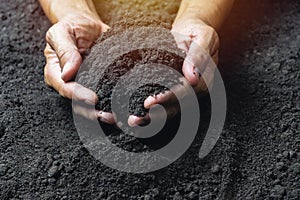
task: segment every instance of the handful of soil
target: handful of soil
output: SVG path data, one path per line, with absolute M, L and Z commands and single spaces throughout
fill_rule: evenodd
M 148 84 L 138 88 L 131 97 L 129 102 L 125 105 L 120 105 L 120 109 L 125 110 L 129 107 L 129 114 L 133 114 L 137 116 L 144 116 L 148 111 L 143 105 L 145 99 L 151 95 L 156 95 L 167 90 L 175 85 L 180 84 L 178 73 L 174 73 L 174 69 L 181 73 L 181 69 L 184 59 L 184 53 L 178 49 L 175 40 L 169 30 L 161 27 L 141 26 L 132 27 L 125 30 L 119 27 L 110 31 L 102 35 L 86 57 L 83 63 L 80 71 L 78 75 L 78 82 L 83 85 L 95 91 L 99 98 L 99 102 L 96 106 L 97 109 L 107 112 L 111 112 L 111 98 L 113 90 L 120 78 L 136 66 L 140 66 L 139 72 L 125 88 L 124 91 L 117 91 L 122 99 L 122 94 L 126 94 L 136 85 L 138 80 L 149 79 L 153 79 L 168 80 L 166 85 Z M 147 70 L 143 71 L 143 66 L 149 67 L 149 64 L 167 66 L 163 72 L 156 73 L 154 69 L 150 74 Z

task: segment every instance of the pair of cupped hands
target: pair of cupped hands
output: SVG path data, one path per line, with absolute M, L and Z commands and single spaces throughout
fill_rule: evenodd
M 66 16 L 50 28 L 46 35 L 46 39 L 47 43 L 44 52 L 47 62 L 44 71 L 45 82 L 49 86 L 54 88 L 61 96 L 93 106 L 98 102 L 98 97 L 93 91 L 80 85 L 74 81 L 76 75 L 82 63 L 82 56 L 94 43 L 101 34 L 111 28 L 101 21 L 99 17 L 95 14 L 82 13 L 78 14 L 74 13 Z M 171 32 L 174 37 L 178 47 L 186 53 L 186 57 L 182 67 L 182 71 L 185 78 L 185 83 L 175 88 L 175 89 L 184 93 L 187 86 L 192 86 L 196 94 L 205 93 L 213 80 L 215 68 L 210 65 L 205 64 L 208 55 L 217 65 L 218 59 L 219 39 L 216 30 L 201 20 L 187 15 L 176 19 L 174 22 Z M 168 117 L 174 116 L 180 109 L 175 96 L 170 90 L 161 94 L 148 97 L 144 102 L 144 108 L 149 109 L 159 104 L 163 105 L 167 113 Z M 76 106 L 74 112 L 92 120 L 99 118 L 103 122 L 110 124 L 117 123 L 112 113 L 105 112 L 86 107 Z M 129 116 L 127 124 L 133 127 L 141 125 L 148 121 L 153 117 L 159 117 L 159 114 L 151 116 L 148 113 L 145 117 Z

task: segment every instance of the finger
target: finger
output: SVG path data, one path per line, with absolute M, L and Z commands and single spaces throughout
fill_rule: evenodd
M 76 101 L 80 101 L 85 102 L 85 103 L 90 105 L 94 105 L 98 102 L 98 98 L 96 94 L 91 90 L 75 82 L 69 82 L 65 83 L 65 82 L 60 86 L 59 91 L 60 95 L 64 96 L 65 97 Z
M 192 85 L 196 93 L 202 92 L 206 93 L 210 89 L 212 88 L 214 78 L 215 70 L 217 69 L 218 57 L 218 50 L 211 56 L 205 51 L 203 49 L 199 48 L 194 48 L 194 49 L 199 51 L 198 56 L 195 56 L 193 62 L 197 64 L 195 65 L 194 66 L 194 74 L 196 74 L 197 79 L 193 80 L 193 85 Z M 189 65 L 184 65 L 183 68 L 187 69 L 188 72 L 188 69 Z M 191 81 L 191 77 L 188 77 L 188 75 L 185 75 L 189 81 L 190 83 Z
M 214 62 L 213 64 L 209 64 L 209 65 L 202 74 L 201 77 L 198 82 L 194 87 L 194 89 L 196 93 L 201 93 L 199 92 L 205 93 L 212 88 L 214 79 L 215 72 L 216 68 Z M 209 62 L 213 62 L 212 60 Z M 215 66 L 212 66 L 213 65 Z
M 109 124 L 114 124 L 114 119 L 112 113 L 109 113 L 96 110 L 93 106 L 89 106 L 80 102 L 74 102 L 73 105 L 73 110 L 76 114 L 84 117 L 91 120 L 96 120 L 98 119 L 103 122 Z
M 52 67 L 46 66 L 46 70 L 49 70 L 49 72 L 44 72 L 48 74 L 47 76 L 47 80 L 46 82 L 57 91 L 58 91 L 60 95 L 66 98 L 71 99 L 78 101 L 82 101 L 86 103 L 91 105 L 95 105 L 98 101 L 98 98 L 96 94 L 91 90 L 75 82 L 64 82 L 61 78 L 61 74 L 59 68 L 60 67 L 56 67 L 56 71 L 54 66 Z M 49 69 L 52 68 L 51 70 Z
M 79 105 L 81 104 L 74 103 L 73 106 L 73 110 L 75 114 L 82 116 L 90 120 L 97 120 L 98 116 L 98 111 L 92 108 L 89 108 L 85 106 Z
M 46 58 L 46 65 L 44 69 L 44 75 L 45 81 L 47 85 L 56 89 L 57 88 L 64 82 L 61 78 L 61 71 L 60 67 L 59 60 L 55 52 L 51 46 L 47 43 L 44 53 Z
M 132 115 L 130 116 L 129 116 L 128 120 L 128 124 L 130 127 L 134 127 L 136 126 L 145 124 L 148 120 L 149 117 L 140 117 Z
M 188 52 L 189 47 L 192 41 L 192 38 L 187 35 L 181 34 L 175 31 L 171 30 L 171 34 L 172 34 L 174 38 L 178 48 L 184 51 L 184 52 Z
M 169 90 L 162 93 L 161 93 L 157 95 L 153 96 L 149 96 L 144 102 L 144 106 L 147 110 L 148 109 L 156 104 L 162 104 L 167 102 L 171 103 L 175 101 L 176 100 L 176 96 Z
M 144 102 L 144 106 L 147 110 L 148 109 L 156 104 L 160 104 L 164 105 L 177 103 L 177 102 L 185 97 L 188 93 L 188 92 L 187 88 L 191 86 L 190 85 L 188 81 L 184 78 L 180 78 L 180 80 L 181 84 L 176 85 L 169 90 L 154 96 L 149 96 Z
M 128 121 L 128 125 L 132 127 L 134 127 L 144 125 L 150 122 L 150 120 L 163 120 L 164 116 L 161 109 L 156 109 L 156 106 L 153 106 L 149 112 L 144 117 L 140 117 L 132 115 L 129 116 Z M 165 111 L 163 112 L 166 112 L 167 116 L 168 119 L 173 118 L 176 114 L 180 112 L 180 108 L 179 104 L 172 104 L 174 105 L 165 106 Z
M 186 57 L 183 64 L 182 70 L 184 75 L 191 85 L 193 86 L 197 85 L 202 74 L 207 67 L 209 62 L 211 59 L 210 55 L 207 52 L 207 51 L 200 46 L 195 42 L 193 42 L 190 47 Z
M 115 124 L 115 119 L 112 113 L 105 112 L 99 111 L 97 114 L 98 119 L 99 119 L 103 122 L 109 124 Z
M 101 32 L 103 33 L 108 31 L 112 28 L 106 24 L 103 23 L 101 26 Z
M 59 24 L 56 24 L 50 28 L 46 35 L 46 39 L 47 41 L 54 50 L 59 60 L 61 69 L 62 69 L 62 78 L 64 81 L 68 81 L 72 79 L 73 79 L 79 68 L 82 62 L 82 58 L 78 49 L 76 45 L 76 39 L 73 32 L 71 27 L 67 25 L 57 23 Z
M 49 45 L 47 45 L 45 50 L 45 54 L 47 61 L 47 63 L 45 69 L 44 68 L 45 81 L 48 85 L 52 87 L 57 91 L 59 92 L 59 94 L 66 98 L 73 99 L 77 101 L 83 101 L 89 104 L 94 105 L 98 102 L 98 98 L 96 94 L 91 90 L 75 82 L 67 82 L 69 83 L 64 82 L 61 78 L 61 72 L 58 60 L 54 51 Z
M 83 39 L 81 38 L 77 40 L 77 43 L 78 49 L 81 54 L 85 53 L 93 44 L 94 42 L 91 41 L 91 39 Z
M 219 39 L 218 35 L 214 29 L 210 27 L 205 26 L 205 28 L 203 28 L 199 27 L 199 30 L 191 37 L 193 41 L 190 44 L 188 48 L 187 55 L 183 64 L 183 68 L 182 68 L 184 76 L 185 76 L 192 86 L 193 86 L 197 85 L 202 73 L 203 73 L 211 59 L 212 56 L 217 54 L 219 46 Z

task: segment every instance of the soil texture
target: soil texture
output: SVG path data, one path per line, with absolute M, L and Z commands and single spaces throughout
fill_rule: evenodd
M 198 159 L 198 153 L 206 127 L 206 111 L 201 117 L 201 123 L 198 135 L 189 150 L 177 161 L 164 169 L 149 174 L 130 174 L 117 171 L 107 167 L 92 157 L 84 147 L 78 136 L 72 117 L 71 103 L 61 97 L 54 91 L 44 85 L 43 77 L 45 34 L 51 25 L 35 0 L 19 0 L 13 1 L 1 0 L 0 13 L 0 74 L 0 199 L 150 199 L 277 199 L 300 199 L 300 136 L 299 132 L 300 112 L 300 70 L 300 36 L 300 2 L 296 0 L 241 0 L 237 1 L 221 32 L 220 66 L 226 87 L 228 100 L 227 120 L 222 135 L 214 149 L 205 159 Z M 96 4 L 104 21 L 115 28 L 119 21 L 126 19 L 133 22 L 143 16 L 165 22 L 168 29 L 176 14 L 180 2 L 174 1 L 122 0 L 110 1 L 106 0 Z M 136 106 L 131 112 L 141 112 Z

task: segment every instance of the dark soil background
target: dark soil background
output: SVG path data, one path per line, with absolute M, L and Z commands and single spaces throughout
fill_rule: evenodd
M 250 0 L 238 0 L 220 35 L 222 42 L 220 64 L 227 90 L 228 100 L 228 115 L 223 133 L 214 150 L 203 160 L 198 159 L 198 153 L 201 143 L 198 137 L 186 154 L 173 164 L 166 168 L 156 172 L 140 175 L 122 173 L 106 167 L 92 157 L 83 146 L 80 141 L 73 122 L 70 102 L 62 98 L 43 84 L 43 68 L 45 61 L 43 54 L 45 33 L 50 25 L 36 1 L 32 0 L 19 0 L 13 1 L 1 0 L 0 15 L 0 67 L 1 73 L 0 84 L 1 88 L 0 113 L 0 199 L 300 199 L 300 137 L 299 133 L 300 97 L 300 67 L 300 2 L 296 0 Z M 118 0 L 119 4 L 103 0 L 105 5 L 102 9 L 112 8 L 111 14 L 103 18 L 107 23 L 111 19 L 117 21 L 128 6 L 127 1 Z M 164 8 L 168 14 L 162 16 L 159 20 L 170 20 L 169 14 L 176 13 L 176 6 L 166 3 Z M 149 3 L 150 8 L 156 9 L 157 5 Z M 133 4 L 142 1 L 131 1 L 131 9 Z

